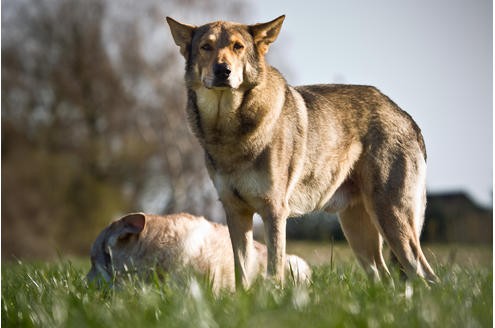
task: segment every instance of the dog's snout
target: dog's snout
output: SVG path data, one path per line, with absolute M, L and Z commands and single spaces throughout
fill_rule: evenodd
M 213 71 L 216 78 L 221 79 L 226 79 L 230 76 L 231 72 L 231 70 L 228 64 L 224 63 L 216 63 L 213 68 Z

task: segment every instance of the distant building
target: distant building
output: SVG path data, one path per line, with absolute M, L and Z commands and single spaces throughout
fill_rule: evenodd
M 430 242 L 449 242 L 472 243 L 492 243 L 493 237 L 493 210 L 490 208 L 484 208 L 474 203 L 464 192 L 454 192 L 450 193 L 429 194 L 427 198 L 427 206 L 425 216 L 425 224 L 422 235 L 422 240 Z

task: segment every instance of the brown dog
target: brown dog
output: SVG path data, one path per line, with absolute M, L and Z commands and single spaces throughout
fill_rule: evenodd
M 421 249 L 419 239 L 424 219 L 425 202 L 426 154 L 424 142 L 420 130 L 410 116 L 374 87 L 346 85 L 316 85 L 290 87 L 279 72 L 264 61 L 270 44 L 278 37 L 284 15 L 270 22 L 253 25 L 219 21 L 196 27 L 167 18 L 174 39 L 186 61 L 185 81 L 187 89 L 189 122 L 205 151 L 207 167 L 225 209 L 234 253 L 237 282 L 246 286 L 250 284 L 249 265 L 254 255 L 252 232 L 252 213 L 259 213 L 264 221 L 268 251 L 268 273 L 283 283 L 285 256 L 285 228 L 286 218 L 317 210 L 338 212 L 345 235 L 362 266 L 375 279 L 390 276 L 382 255 L 382 240 L 385 239 L 408 276 L 419 276 L 431 281 L 437 280 Z
M 127 215 L 111 224 L 101 232 L 92 246 L 91 255 L 91 268 L 87 276 L 90 281 L 102 278 L 108 282 L 112 281 L 115 276 L 130 269 L 144 276 L 150 269 L 158 268 L 166 272 L 178 272 L 183 269 L 189 269 L 197 273 L 209 276 L 213 289 L 217 291 L 223 288 L 234 289 L 235 284 L 233 255 L 230 245 L 229 233 L 226 226 L 210 222 L 203 218 L 184 213 L 165 216 L 160 216 L 138 213 Z M 285 268 L 294 279 L 294 283 L 304 283 L 309 281 L 311 274 L 311 270 L 305 261 L 294 255 L 288 255 Z M 266 271 L 266 247 L 260 243 L 254 242 L 254 255 L 248 269 L 248 274 L 251 279 Z

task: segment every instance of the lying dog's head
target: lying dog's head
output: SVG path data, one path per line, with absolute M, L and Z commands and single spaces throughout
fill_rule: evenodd
M 101 232 L 93 244 L 91 251 L 91 268 L 86 278 L 91 281 L 103 279 L 107 282 L 111 282 L 116 272 L 120 271 L 132 263 L 137 254 L 134 246 L 138 238 L 140 233 L 145 229 L 146 217 L 143 213 L 134 213 L 126 216 L 119 220 L 112 223 Z
M 285 16 L 281 16 L 276 19 L 267 23 L 251 25 L 244 25 L 230 22 L 218 21 L 197 27 L 180 23 L 167 16 L 167 20 L 176 44 L 180 47 L 180 51 L 187 61 L 186 74 L 186 81 L 189 87 L 196 88 L 202 86 L 210 89 L 223 88 L 237 89 L 243 87 L 248 88 L 258 84 L 259 76 L 263 72 L 264 56 L 268 50 L 270 44 L 275 41 L 280 31 Z

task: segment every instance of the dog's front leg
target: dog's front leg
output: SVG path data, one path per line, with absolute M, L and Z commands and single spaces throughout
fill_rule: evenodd
M 268 276 L 275 280 L 276 283 L 283 285 L 284 279 L 284 268 L 286 253 L 286 225 L 287 215 L 277 215 L 269 214 L 264 216 L 263 216 L 265 235 L 265 240 L 268 252 L 267 261 L 267 272 Z
M 229 230 L 232 246 L 234 258 L 236 287 L 242 286 L 244 288 L 248 288 L 251 283 L 254 255 L 253 236 L 253 214 L 246 211 L 241 211 L 233 209 L 226 209 L 227 219 L 227 223 Z

